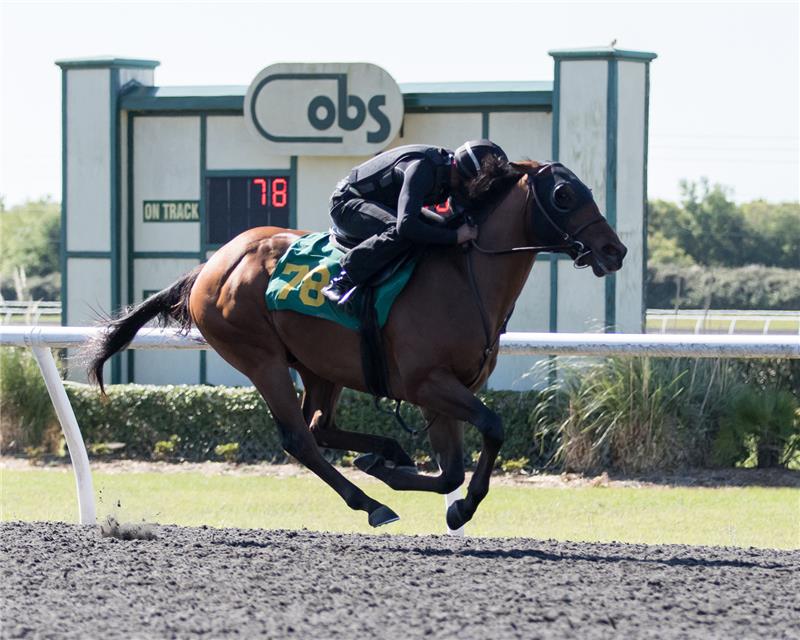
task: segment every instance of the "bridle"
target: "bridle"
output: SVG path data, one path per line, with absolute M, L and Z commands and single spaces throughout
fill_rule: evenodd
M 571 233 L 567 232 L 555 221 L 541 201 L 534 184 L 534 177 L 552 165 L 548 164 L 542 166 L 535 174 L 528 172 L 527 191 L 523 209 L 526 231 L 532 218 L 530 208 L 532 202 L 547 222 L 564 242 L 557 244 L 514 247 L 504 249 L 484 249 L 473 239 L 465 248 L 468 278 L 480 313 L 486 343 L 478 370 L 473 378 L 466 386 L 470 389 L 480 377 L 489 359 L 499 343 L 500 335 L 504 332 L 513 311 L 513 307 L 504 319 L 496 336 L 492 339 L 488 316 L 479 291 L 472 263 L 472 248 L 485 255 L 504 255 L 523 252 L 567 252 L 573 259 L 573 267 L 580 269 L 588 267 L 588 263 L 580 264 L 581 260 L 592 253 L 577 236 L 591 226 L 606 220 L 602 215 L 596 216 Z M 486 211 L 478 218 L 471 214 L 464 214 L 468 224 L 478 226 L 499 207 L 499 202 L 496 206 Z M 558 213 L 567 214 L 573 211 L 559 206 L 554 200 L 555 189 L 550 194 L 550 204 Z
M 501 255 L 522 252 L 574 252 L 573 266 L 579 270 L 589 266 L 588 262 L 582 265 L 579 261 L 593 253 L 577 237 L 590 226 L 606 220 L 600 215 L 596 216 L 571 233 L 567 232 L 555 221 L 541 201 L 533 182 L 536 174 L 528 173 L 526 198 L 523 207 L 523 213 L 527 228 L 529 220 L 532 216 L 528 213 L 532 201 L 540 213 L 563 241 L 559 244 L 514 247 L 506 249 L 491 250 L 482 248 L 475 240 L 470 241 L 469 246 L 486 255 Z M 500 204 L 480 215 L 480 220 L 469 214 L 465 216 L 469 224 L 479 226 Z M 551 192 L 550 205 L 559 213 L 568 214 L 572 211 L 558 206 Z M 537 174 L 552 165 L 548 164 L 540 168 Z

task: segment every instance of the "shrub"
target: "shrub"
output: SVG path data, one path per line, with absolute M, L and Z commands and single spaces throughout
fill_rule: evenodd
M 60 430 L 45 384 L 37 364 L 30 350 L 21 348 L 1 348 L 0 353 L 0 429 L 2 450 L 7 453 L 21 452 L 28 448 L 40 450 L 40 453 L 52 453 L 59 440 Z
M 213 459 L 216 446 L 236 442 L 240 444 L 240 459 L 245 460 L 283 460 L 284 456 L 277 432 L 260 395 L 252 388 L 232 388 L 203 385 L 109 385 L 107 399 L 102 399 L 96 388 L 76 383 L 67 383 L 66 387 L 86 442 L 124 442 L 126 456 L 146 459 L 154 455 L 156 442 L 170 442 L 172 435 L 177 438 L 172 451 L 162 445 L 161 452 L 177 458 L 195 461 Z
M 553 460 L 566 471 L 596 472 L 602 469 L 614 469 L 626 472 L 640 472 L 704 464 L 709 435 L 715 433 L 725 392 L 730 382 L 730 375 L 726 367 L 717 361 L 612 357 L 601 361 L 559 359 L 559 379 L 547 391 L 548 400 L 539 410 L 557 418 L 539 417 L 542 430 L 557 434 L 559 445 Z
M 216 456 L 222 458 L 225 462 L 232 463 L 237 461 L 239 456 L 239 443 L 235 442 L 216 445 L 214 452 Z
M 797 417 L 798 401 L 789 391 L 775 389 L 761 390 L 754 387 L 739 386 L 736 390 L 721 423 L 721 427 L 714 440 L 714 462 L 723 466 L 741 465 L 754 455 L 758 468 L 767 468 L 789 464 L 800 447 L 800 435 Z
M 500 468 L 547 468 L 593 472 L 607 468 L 628 471 L 643 471 L 709 464 L 730 391 L 736 383 L 756 390 L 781 389 L 797 395 L 800 378 L 800 361 L 742 361 L 612 358 L 605 360 L 558 359 L 559 380 L 544 391 L 490 391 L 480 394 L 483 401 L 503 418 L 506 439 L 501 451 Z M 286 460 L 275 425 L 260 395 L 251 387 L 111 385 L 105 400 L 94 387 L 70 382 L 65 385 L 89 450 L 97 455 L 192 460 L 207 460 L 221 457 L 241 461 Z M 23 363 L 12 370 L 21 381 L 13 385 L 4 373 L 1 385 L 4 421 L 14 416 L 16 450 L 55 451 L 61 438 L 42 379 L 29 352 L 2 350 L 2 358 L 11 353 Z M 346 390 L 337 409 L 337 424 L 344 429 L 396 438 L 413 458 L 435 471 L 426 436 L 404 433 L 387 412 L 394 406 L 384 401 L 379 412 L 370 396 Z M 472 426 L 465 427 L 465 462 L 474 461 L 481 447 L 481 437 Z M 415 429 L 425 426 L 419 411 L 406 405 L 403 410 L 406 421 Z M 329 459 L 351 461 L 350 452 L 328 452 Z M 3 433 L 7 441 L 9 432 L 4 422 Z
M 157 460 L 170 460 L 175 458 L 177 453 L 180 442 L 180 437 L 173 433 L 168 440 L 161 440 L 156 442 L 153 448 L 153 458 Z
M 506 473 L 521 473 L 527 470 L 530 466 L 528 457 L 523 457 L 513 459 L 503 460 L 500 465 L 501 469 Z

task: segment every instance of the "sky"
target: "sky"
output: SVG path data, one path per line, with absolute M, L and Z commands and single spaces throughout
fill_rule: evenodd
M 733 2 L 408 2 L 207 2 L 45 2 L 0 0 L 0 192 L 7 206 L 49 195 L 59 199 L 61 191 L 61 77 L 55 59 L 105 54 L 160 60 L 155 79 L 158 85 L 248 85 L 259 70 L 277 61 L 367 61 L 385 68 L 399 83 L 433 81 L 553 80 L 553 62 L 548 49 L 616 44 L 619 48 L 657 52 L 651 67 L 650 143 L 648 197 L 680 200 L 679 181 L 706 178 L 729 188 L 735 200 L 797 201 L 800 197 L 799 131 L 800 109 L 800 2 Z

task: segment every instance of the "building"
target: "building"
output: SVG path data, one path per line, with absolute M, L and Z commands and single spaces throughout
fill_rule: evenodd
M 509 326 L 513 331 L 642 331 L 646 249 L 646 204 L 649 64 L 656 54 L 607 48 L 550 51 L 555 63 L 554 81 L 395 84 L 388 73 L 370 64 L 273 65 L 261 72 L 250 86 L 161 87 L 155 84 L 156 61 L 112 58 L 61 59 L 63 143 L 62 247 L 62 324 L 91 325 L 98 309 L 109 311 L 138 302 L 207 258 L 219 245 L 250 224 L 274 224 L 311 230 L 328 229 L 327 201 L 335 183 L 355 165 L 376 151 L 398 145 L 423 142 L 454 148 L 470 138 L 489 137 L 501 145 L 512 159 L 560 160 L 593 188 L 596 201 L 629 249 L 624 269 L 609 278 L 597 279 L 589 271 L 576 271 L 566 256 L 540 254 Z M 246 384 L 246 380 L 211 352 L 126 352 L 111 360 L 109 378 L 112 382 Z M 497 388 L 523 388 L 531 385 L 523 375 L 534 361 L 527 357 L 502 357 L 489 384 Z

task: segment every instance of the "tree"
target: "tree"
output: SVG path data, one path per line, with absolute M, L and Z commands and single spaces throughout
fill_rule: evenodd
M 740 205 L 746 221 L 748 232 L 759 240 L 749 258 L 750 262 L 795 269 L 800 268 L 800 203 L 779 203 L 775 204 L 760 200 Z
M 682 205 L 684 213 L 680 218 L 677 233 L 678 243 L 698 264 L 724 266 L 740 266 L 749 262 L 747 257 L 750 252 L 750 236 L 747 232 L 745 217 L 730 197 L 729 191 L 720 185 L 710 185 L 706 178 L 702 178 L 699 182 L 681 181 L 680 185 L 683 198 Z
M 16 269 L 20 268 L 24 270 L 28 278 L 28 283 L 34 298 L 57 299 L 60 287 L 59 273 L 60 269 L 60 205 L 48 198 L 44 198 L 6 209 L 0 209 L 0 279 L 3 285 L 2 294 L 6 297 L 14 296 L 13 275 Z

